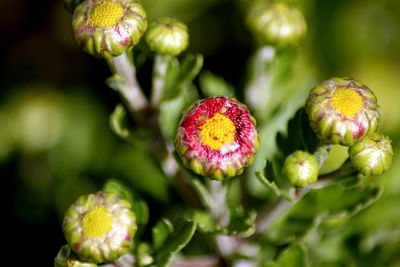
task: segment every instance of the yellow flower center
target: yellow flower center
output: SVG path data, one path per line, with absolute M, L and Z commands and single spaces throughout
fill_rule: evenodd
M 123 15 L 124 10 L 122 6 L 121 5 L 114 2 L 109 1 L 105 1 L 105 2 L 95 6 L 92 11 L 90 15 L 90 20 L 93 25 L 98 26 L 114 26 L 117 22 Z
M 226 144 L 231 143 L 235 141 L 235 136 L 236 128 L 232 120 L 225 116 L 217 112 L 212 118 L 207 119 L 207 121 L 200 127 L 201 131 L 200 135 L 202 139 L 203 144 L 207 146 L 216 151 Z
M 103 236 L 109 232 L 111 230 L 113 221 L 110 215 L 104 206 L 97 206 L 85 214 L 83 218 L 83 230 L 86 235 L 90 237 L 99 237 Z
M 362 97 L 357 91 L 350 89 L 337 89 L 334 93 L 333 95 L 332 102 L 333 107 L 339 111 L 342 115 L 353 117 L 363 108 L 363 101 Z

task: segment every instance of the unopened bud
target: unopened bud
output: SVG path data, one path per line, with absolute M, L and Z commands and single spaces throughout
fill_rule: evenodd
M 76 7 L 73 16 L 73 22 L 72 22 L 75 38 L 84 51 L 96 57 L 107 58 L 120 55 L 134 47 L 139 41 L 147 27 L 146 14 L 142 6 L 138 0 L 86 0 Z
M 175 19 L 171 18 L 162 18 L 150 23 L 149 28 L 146 34 L 146 42 L 150 49 L 154 52 L 161 54 L 173 55 L 177 55 L 186 49 L 189 43 L 189 37 L 188 33 L 187 26 L 181 22 Z
M 391 140 L 386 136 L 379 133 L 374 133 L 369 136 L 356 143 L 349 148 L 349 155 L 352 163 L 355 168 L 360 172 L 365 175 L 379 175 L 384 173 L 390 168 L 392 160 L 393 152 L 391 144 Z
M 321 83 L 311 90 L 307 100 L 305 108 L 312 128 L 323 141 L 332 144 L 338 144 L 346 146 L 351 146 L 355 142 L 376 131 L 380 120 L 380 112 L 375 95 L 368 87 L 357 81 L 347 78 L 332 78 Z
M 64 234 L 70 247 L 82 260 L 99 263 L 113 261 L 126 252 L 129 247 L 136 229 L 135 215 L 132 210 L 131 204 L 126 200 L 113 193 L 98 192 L 98 193 L 80 197 L 77 201 L 72 204 L 65 214 L 63 225 Z
M 313 183 L 317 181 L 318 176 L 319 172 L 319 166 L 316 157 L 313 155 L 303 151 L 296 151 L 288 156 L 285 160 L 283 167 L 283 172 L 293 185 L 302 187 Z

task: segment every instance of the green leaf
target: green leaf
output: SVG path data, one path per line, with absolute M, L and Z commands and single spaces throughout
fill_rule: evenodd
M 266 267 L 303 267 L 307 266 L 306 259 L 306 251 L 304 247 L 305 246 L 295 243 L 281 252 L 278 257 L 276 261 L 274 262 L 267 263 L 262 266 Z
M 192 183 L 194 188 L 198 194 L 201 200 L 203 205 L 206 207 L 211 207 L 212 203 L 211 204 L 212 199 L 213 199 L 209 190 L 199 179 L 193 177 L 192 179 Z
M 134 203 L 133 196 L 129 189 L 117 180 L 115 179 L 108 179 L 104 185 L 103 187 L 103 191 L 107 192 L 111 192 L 114 193 L 127 200 L 132 204 Z
M 164 137 L 168 140 L 174 140 L 177 130 L 179 122 L 181 118 L 183 109 L 187 106 L 187 102 L 183 94 L 179 94 L 177 97 L 167 100 L 163 101 L 160 106 L 160 111 L 158 119 L 161 130 Z
M 128 82 L 124 78 L 117 74 L 115 74 L 106 79 L 106 82 L 109 87 L 117 91 L 124 90 L 129 90 L 129 86 Z
M 118 174 L 118 176 L 129 182 L 132 187 L 138 192 L 146 193 L 155 199 L 161 202 L 167 202 L 169 198 L 169 180 L 162 171 L 152 155 L 148 151 L 140 149 L 136 147 L 128 146 L 121 146 L 115 153 L 115 155 L 110 163 L 112 166 L 112 171 Z
M 165 218 L 161 220 L 152 228 L 152 234 L 153 246 L 155 249 L 159 249 L 164 243 L 167 239 L 169 235 L 173 232 L 173 226 L 171 222 L 167 219 Z
M 335 184 L 318 189 L 313 189 L 300 200 L 291 207 L 285 216 L 278 221 L 266 232 L 267 236 L 273 240 L 281 242 L 289 242 L 303 237 L 312 229 L 316 227 L 321 223 L 325 221 L 339 220 L 343 220 L 356 214 L 378 200 L 381 194 L 381 189 L 377 187 L 357 187 L 349 188 Z
M 125 109 L 122 104 L 117 104 L 113 112 L 110 116 L 110 126 L 114 133 L 122 138 L 127 138 L 130 134 L 127 124 L 127 113 Z
M 298 244 L 295 244 L 286 249 L 279 255 L 278 260 L 280 266 L 285 267 L 301 267 L 306 266 L 306 255 L 304 247 Z
M 182 63 L 181 64 L 179 78 L 180 83 L 185 83 L 192 82 L 196 76 L 197 76 L 201 69 L 203 65 L 203 56 L 200 54 L 188 54 L 184 59 Z
M 257 173 L 256 171 L 256 176 L 261 183 L 272 191 L 276 196 L 280 196 L 282 194 L 280 190 L 276 184 L 275 181 L 271 181 L 265 177 L 263 173 L 259 171 Z
M 197 210 L 193 211 L 190 216 L 195 221 L 196 221 L 200 230 L 206 233 L 221 234 L 240 237 L 241 238 L 245 238 L 251 236 L 255 231 L 255 224 L 256 212 L 252 210 L 248 211 L 245 211 L 241 208 L 240 208 L 230 210 L 230 220 L 228 226 L 222 227 L 217 225 L 209 212 Z
M 206 71 L 201 73 L 199 78 L 201 89 L 205 97 L 219 96 L 234 97 L 235 97 L 235 95 L 234 88 L 223 79 L 222 78 L 215 75 L 208 71 Z
M 152 255 L 152 253 L 153 251 L 149 243 L 144 242 L 139 242 L 135 250 L 135 266 L 148 266 L 154 262 L 154 259 Z
M 169 262 L 172 260 L 173 256 L 181 250 L 188 244 L 196 230 L 196 223 L 192 221 L 186 221 L 177 226 L 175 231 L 168 237 L 168 242 L 166 242 L 156 251 L 155 256 L 156 262 L 156 266 L 161 267 L 168 266 Z

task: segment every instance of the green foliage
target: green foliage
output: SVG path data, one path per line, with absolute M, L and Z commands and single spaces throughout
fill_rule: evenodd
M 230 98 L 235 97 L 235 95 L 234 88 L 223 79 L 223 78 L 216 76 L 210 72 L 206 71 L 201 73 L 200 78 L 200 85 L 202 92 L 205 97 L 219 96 L 232 97 Z
M 306 251 L 303 245 L 295 243 L 289 247 L 283 250 L 279 255 L 277 259 L 274 263 L 267 263 L 262 266 L 267 267 L 303 267 L 307 266 L 306 259 Z
M 209 212 L 197 210 L 190 212 L 190 218 L 197 222 L 199 228 L 202 232 L 210 234 L 220 234 L 234 236 L 241 238 L 245 238 L 251 236 L 255 231 L 255 224 L 256 212 L 251 210 L 249 211 L 244 211 L 242 207 L 240 207 L 235 209 L 231 209 L 229 213 L 230 215 L 229 224 L 225 227 L 219 226 Z
M 171 260 L 174 255 L 184 248 L 191 239 L 196 229 L 196 223 L 191 221 L 184 221 L 177 225 L 172 233 L 166 237 L 163 243 L 155 253 L 155 260 L 156 266 L 161 266 L 159 267 L 167 266 Z M 166 232 L 163 233 L 166 234 Z
M 181 64 L 177 59 L 172 61 L 167 70 L 165 82 L 165 96 L 159 107 L 160 110 L 158 120 L 164 138 L 168 140 L 174 140 L 176 134 L 176 130 L 184 108 L 191 104 L 197 97 L 197 94 L 192 84 L 193 80 L 200 71 L 203 63 L 203 56 L 196 54 L 197 55 L 188 54 Z

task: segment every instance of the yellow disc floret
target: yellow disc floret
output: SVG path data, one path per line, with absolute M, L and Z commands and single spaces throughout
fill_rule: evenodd
M 116 25 L 117 21 L 123 16 L 124 9 L 123 8 L 120 4 L 110 1 L 106 1 L 96 6 L 95 6 L 92 11 L 90 15 L 90 21 L 93 25 L 98 26 L 112 26 Z
M 217 112 L 213 117 L 210 118 L 200 127 L 201 131 L 200 135 L 202 139 L 202 143 L 207 146 L 216 151 L 221 149 L 221 147 L 227 144 L 231 143 L 235 141 L 235 136 L 236 128 L 232 120 L 225 116 Z
M 105 235 L 111 230 L 113 221 L 110 215 L 104 206 L 98 206 L 87 212 L 83 217 L 83 230 L 86 235 L 90 237 L 101 237 Z
M 363 108 L 363 101 L 362 97 L 357 91 L 350 89 L 337 89 L 334 93 L 332 99 L 332 103 L 333 107 L 337 110 L 343 115 L 353 117 Z

